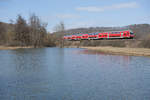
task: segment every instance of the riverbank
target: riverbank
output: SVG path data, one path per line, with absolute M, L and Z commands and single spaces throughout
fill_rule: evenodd
M 80 48 L 85 48 L 85 49 L 97 51 L 110 54 L 124 55 L 137 56 L 149 56 L 150 58 L 150 49 L 144 48 L 126 48 L 112 47 L 82 47 Z
M 26 47 L 16 46 L 13 47 L 9 46 L 0 46 L 0 50 L 10 50 L 21 49 L 30 48 L 34 48 L 31 46 L 24 46 Z

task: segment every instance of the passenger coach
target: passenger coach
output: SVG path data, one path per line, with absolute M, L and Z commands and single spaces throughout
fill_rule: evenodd
M 87 40 L 94 39 L 92 40 L 101 39 L 130 39 L 134 37 L 134 33 L 132 31 L 128 30 L 124 31 L 117 31 L 107 32 L 103 32 L 89 33 L 85 33 L 87 34 L 80 33 L 72 35 L 65 35 L 63 38 L 63 39 L 68 40 L 85 40 L 89 39 Z

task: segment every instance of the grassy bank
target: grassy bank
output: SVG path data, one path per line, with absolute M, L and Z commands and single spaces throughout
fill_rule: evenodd
M 9 46 L 0 46 L 0 50 L 12 50 L 19 49 L 30 48 L 34 48 L 31 46 L 26 47 L 28 46 L 25 47 L 17 46 L 13 47 Z
M 82 47 L 80 48 L 85 48 L 91 50 L 97 51 L 105 53 L 114 54 L 120 55 L 124 55 L 139 56 L 149 56 L 150 58 L 150 49 L 142 48 L 126 48 L 112 47 Z

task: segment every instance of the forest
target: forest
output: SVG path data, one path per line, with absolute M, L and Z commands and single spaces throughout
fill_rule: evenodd
M 53 39 L 50 39 L 51 35 L 51 34 L 48 33 L 46 29 L 47 23 L 43 23 L 40 19 L 39 17 L 34 14 L 32 14 L 27 22 L 21 15 L 18 15 L 16 20 L 15 22 L 11 21 L 11 23 L 8 23 L 0 22 L 0 45 L 5 46 L 19 46 L 23 47 L 24 46 L 31 46 L 35 48 L 39 47 L 50 46 L 55 46 L 54 42 L 50 41 Z

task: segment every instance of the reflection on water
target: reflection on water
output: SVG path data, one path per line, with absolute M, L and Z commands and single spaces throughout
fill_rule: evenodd
M 21 74 L 24 73 L 32 72 L 34 71 L 38 71 L 38 73 L 41 69 L 41 66 L 44 66 L 43 60 L 45 60 L 45 54 L 46 56 L 45 51 L 44 49 L 38 49 L 36 50 L 32 49 L 30 50 L 15 50 L 11 53 L 14 55 L 12 59 L 12 61 L 15 65 L 13 66 L 15 67 L 17 72 Z
M 132 58 L 132 56 L 116 56 L 109 54 L 107 54 L 103 52 L 94 51 L 85 49 L 86 50 L 79 51 L 76 53 L 81 54 L 92 55 L 96 55 L 99 60 L 99 61 L 104 60 L 106 60 L 104 59 L 108 56 L 109 59 L 113 61 L 111 62 L 116 62 L 122 64 L 122 66 L 128 66 L 129 65 Z
M 150 63 L 150 58 L 144 57 L 124 56 L 110 55 L 97 52 L 93 51 L 89 51 L 84 49 L 62 48 L 41 48 L 39 49 L 30 49 L 8 50 L 4 50 L 0 51 L 0 100 L 150 100 L 150 67 L 149 69 Z

